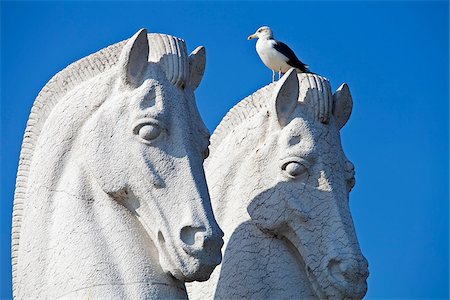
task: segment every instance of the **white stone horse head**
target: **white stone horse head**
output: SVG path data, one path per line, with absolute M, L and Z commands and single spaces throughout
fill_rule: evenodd
M 363 298 L 367 288 L 368 265 L 359 248 L 349 208 L 349 193 L 354 184 L 354 167 L 345 155 L 340 142 L 340 131 L 351 114 L 352 100 L 348 87 L 344 84 L 332 97 L 329 81 L 315 74 L 298 74 L 291 69 L 278 83 L 269 85 L 239 103 L 228 113 L 211 138 L 211 153 L 205 165 L 206 173 L 214 211 L 219 224 L 225 233 L 224 259 L 221 266 L 216 269 L 208 282 L 192 284 L 189 291 L 192 299 L 209 298 L 223 299 L 230 298 Z
M 195 103 L 194 92 L 201 80 L 205 65 L 205 48 L 199 47 L 188 57 L 184 41 L 168 35 L 150 34 L 143 28 L 127 41 L 113 45 L 75 63 L 56 75 L 44 88 L 36 100 L 27 127 L 22 149 L 15 198 L 13 226 L 13 276 L 15 296 L 19 298 L 56 298 L 60 297 L 79 298 L 93 297 L 110 298 L 186 297 L 183 281 L 206 280 L 221 260 L 222 232 L 214 219 L 202 165 L 209 142 L 209 133 L 200 117 Z

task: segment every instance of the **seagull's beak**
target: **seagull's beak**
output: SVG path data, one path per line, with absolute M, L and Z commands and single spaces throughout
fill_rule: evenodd
M 256 38 L 257 38 L 257 34 L 255 34 L 257 33 L 253 34 L 247 37 L 249 38 L 246 39 L 250 40 Z

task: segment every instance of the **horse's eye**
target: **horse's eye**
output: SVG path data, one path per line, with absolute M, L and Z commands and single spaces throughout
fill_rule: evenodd
M 161 123 L 157 120 L 153 118 L 147 117 L 149 118 L 144 118 L 140 119 L 133 124 L 133 133 L 141 138 L 141 141 L 145 143 L 150 142 L 158 137 L 161 133 L 164 127 L 161 127 Z
M 351 191 L 355 185 L 356 182 L 355 177 L 353 177 L 347 180 L 347 185 L 349 189 L 349 191 Z
M 161 131 L 158 125 L 154 124 L 147 124 L 140 127 L 138 133 L 139 137 L 147 141 L 150 141 L 155 139 L 160 135 Z
M 139 130 L 139 136 L 143 139 L 149 141 L 154 139 L 158 137 L 160 133 L 160 129 L 157 125 L 151 124 L 150 124 L 142 126 Z
M 293 161 L 291 162 L 286 163 L 282 166 L 282 170 L 290 177 L 294 178 L 307 172 L 307 170 L 306 166 L 298 162 Z
M 205 160 L 207 157 L 208 159 L 209 153 L 210 155 L 209 148 L 208 146 L 207 148 L 205 148 L 202 154 L 203 154 L 203 159 Z

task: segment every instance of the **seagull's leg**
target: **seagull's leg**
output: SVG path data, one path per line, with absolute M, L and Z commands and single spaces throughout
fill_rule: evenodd
M 278 81 L 281 77 L 281 73 L 282 75 L 281 69 L 280 67 L 280 70 L 278 72 Z
M 275 72 L 276 71 L 272 70 L 273 74 L 272 75 L 272 82 L 276 81 L 275 80 Z

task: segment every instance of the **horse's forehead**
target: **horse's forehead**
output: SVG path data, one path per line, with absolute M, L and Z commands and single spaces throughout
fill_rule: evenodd
M 308 118 L 303 116 L 298 116 L 291 121 L 282 131 L 280 138 L 283 144 L 287 144 L 287 148 L 291 148 L 295 149 L 302 148 L 302 152 L 307 150 L 316 152 L 325 151 L 329 151 L 330 147 L 339 146 L 339 131 L 331 124 L 325 124 L 312 118 Z
M 152 109 L 171 110 L 174 106 L 176 110 L 183 110 L 186 105 L 185 93 L 183 91 L 172 84 L 165 78 L 162 76 L 153 76 L 146 78 L 140 86 L 129 91 L 128 97 L 133 106 L 141 110 Z
M 152 76 L 144 80 L 142 84 L 134 90 L 130 92 L 129 100 L 131 103 L 133 119 L 139 118 L 152 117 L 159 119 L 168 125 L 175 122 L 178 128 L 182 123 L 182 128 L 189 128 L 194 129 L 202 133 L 206 132 L 205 136 L 209 137 L 209 132 L 204 125 L 199 114 L 196 111 L 195 98 L 193 92 L 188 90 L 183 89 L 174 85 L 166 79 L 164 74 L 158 74 L 161 76 Z
M 307 142 L 313 144 L 317 144 L 320 139 L 324 133 L 329 129 L 325 127 L 320 122 L 316 122 L 314 119 L 306 118 L 303 116 L 297 116 L 286 126 L 282 129 L 281 138 L 286 141 L 292 146 L 297 143 L 294 141 L 300 141 Z
M 314 131 L 312 122 L 306 118 L 302 116 L 299 116 L 295 118 L 284 128 L 283 132 L 287 137 L 294 136 L 302 136 L 313 135 Z

